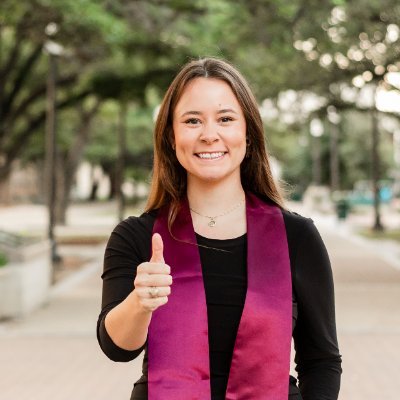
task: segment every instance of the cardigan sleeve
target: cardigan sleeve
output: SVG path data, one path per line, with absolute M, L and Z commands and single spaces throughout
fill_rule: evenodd
M 105 318 L 108 312 L 123 301 L 133 290 L 137 266 L 148 259 L 150 248 L 150 243 L 152 228 L 152 220 L 149 215 L 144 215 L 140 217 L 131 217 L 119 223 L 113 231 L 108 241 L 105 252 L 104 259 L 104 265 L 102 277 L 103 282 L 102 299 L 102 307 L 97 324 L 97 338 L 100 346 L 103 351 L 111 360 L 124 362 L 132 360 L 138 356 L 145 347 L 145 343 L 141 348 L 131 351 L 126 350 L 121 348 L 114 343 L 108 333 L 105 327 Z
M 295 360 L 301 394 L 304 400 L 337 400 L 340 386 L 341 368 L 341 356 L 339 352 L 336 332 L 333 279 L 329 257 L 323 241 L 311 219 L 304 219 L 303 227 L 299 232 L 293 279 L 296 298 L 298 305 L 298 317 L 293 334 L 296 353 Z

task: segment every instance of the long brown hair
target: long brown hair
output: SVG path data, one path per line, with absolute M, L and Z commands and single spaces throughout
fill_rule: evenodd
M 192 61 L 184 65 L 169 87 L 161 104 L 156 122 L 154 134 L 154 154 L 153 173 L 150 191 L 146 207 L 146 211 L 157 209 L 165 205 L 170 204 L 168 223 L 170 230 L 178 212 L 181 199 L 186 195 L 187 185 L 187 176 L 186 171 L 180 164 L 174 151 L 173 114 L 176 106 L 187 84 L 192 80 L 199 77 L 220 79 L 229 84 L 243 111 L 246 123 L 246 137 L 249 157 L 245 157 L 241 165 L 241 180 L 243 188 L 271 201 L 284 209 L 284 200 L 283 191 L 273 178 L 266 149 L 262 121 L 255 98 L 243 76 L 231 65 L 225 61 L 215 58 L 204 58 Z

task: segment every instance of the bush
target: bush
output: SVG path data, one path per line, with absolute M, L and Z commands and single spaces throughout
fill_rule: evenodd
M 8 261 L 5 255 L 6 254 L 0 253 L 0 267 L 1 267 L 7 264 L 7 260 Z

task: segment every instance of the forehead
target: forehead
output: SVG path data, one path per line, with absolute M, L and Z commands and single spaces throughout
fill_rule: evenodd
M 174 112 L 186 111 L 188 107 L 194 110 L 200 110 L 218 107 L 224 107 L 228 106 L 233 107 L 239 111 L 241 110 L 240 104 L 229 84 L 223 80 L 214 78 L 206 78 L 200 77 L 192 80 L 186 85 L 178 102 L 175 108 Z

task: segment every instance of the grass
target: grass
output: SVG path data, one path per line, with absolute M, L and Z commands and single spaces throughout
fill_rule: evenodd
M 6 265 L 8 261 L 5 255 L 6 254 L 0 253 L 0 267 L 2 267 Z
M 400 243 L 400 229 L 397 229 L 385 230 L 381 232 L 374 231 L 369 229 L 364 229 L 359 232 L 361 235 L 367 238 L 374 239 L 381 239 L 392 240 L 396 241 Z
M 109 234 L 105 235 L 79 235 L 63 236 L 57 237 L 56 242 L 57 240 L 57 244 L 72 245 L 95 245 L 103 243 L 109 238 Z M 111 230 L 110 233 L 111 235 Z

